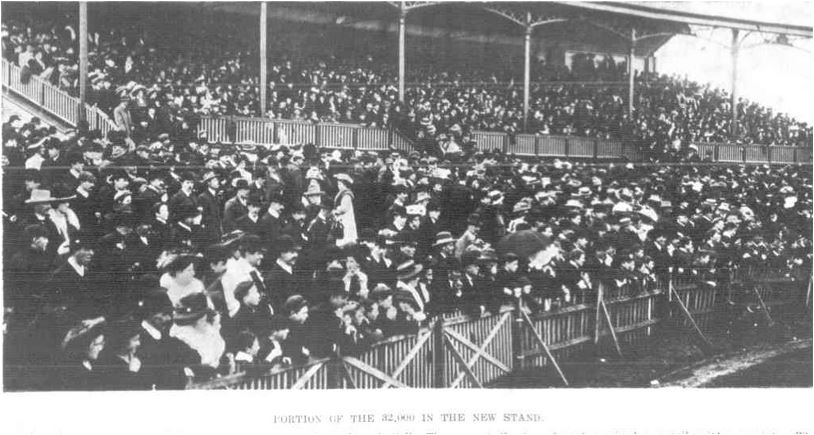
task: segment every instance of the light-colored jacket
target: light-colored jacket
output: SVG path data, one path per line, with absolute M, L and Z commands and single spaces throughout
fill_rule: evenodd
M 343 237 L 336 242 L 337 246 L 343 246 L 355 243 L 357 239 L 357 232 L 354 208 L 353 203 L 354 196 L 350 190 L 340 190 L 335 199 L 335 206 L 336 218 L 343 226 Z

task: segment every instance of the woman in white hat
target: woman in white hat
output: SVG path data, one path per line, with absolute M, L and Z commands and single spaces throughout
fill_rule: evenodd
M 336 221 L 343 226 L 343 237 L 335 242 L 340 247 L 356 243 L 357 239 L 357 232 L 355 214 L 353 202 L 354 196 L 350 188 L 353 183 L 353 179 L 347 174 L 341 173 L 335 175 L 339 191 L 335 198 L 335 207 L 333 213 Z

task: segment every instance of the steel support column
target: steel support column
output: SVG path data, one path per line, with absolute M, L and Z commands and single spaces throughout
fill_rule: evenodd
M 528 133 L 529 116 L 530 106 L 529 108 L 530 92 L 530 68 L 531 46 L 531 36 L 533 28 L 530 24 L 530 12 L 527 15 L 527 22 L 525 30 L 524 45 L 524 76 L 523 99 L 523 126 L 524 132 Z
M 260 19 L 260 39 L 259 43 L 260 49 L 260 66 L 259 89 L 260 96 L 259 107 L 259 116 L 264 117 L 267 110 L 267 2 L 261 2 Z
M 738 78 L 737 74 L 738 68 L 739 45 L 738 38 L 739 33 L 738 29 L 732 29 L 731 58 L 731 121 L 730 132 L 732 141 L 736 140 L 738 133 L 738 114 L 737 103 L 738 99 L 737 92 L 737 84 Z
M 398 87 L 399 101 L 404 102 L 405 96 L 405 50 L 406 28 L 406 19 L 407 11 L 403 0 L 400 5 L 398 28 L 398 35 L 399 39 L 398 44 Z
M 88 65 L 88 31 L 87 2 L 82 0 L 79 4 L 79 33 L 78 37 L 79 41 L 79 90 L 80 104 L 78 109 L 78 120 L 85 120 L 85 112 L 84 108 L 87 100 L 87 87 Z
M 635 71 L 633 63 L 634 63 L 636 39 L 636 32 L 635 28 L 631 28 L 631 33 L 629 50 L 629 54 L 627 59 L 628 67 L 628 112 L 629 116 L 633 117 L 634 101 L 634 75 Z

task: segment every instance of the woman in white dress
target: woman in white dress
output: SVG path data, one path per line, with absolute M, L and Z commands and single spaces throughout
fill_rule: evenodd
M 182 298 L 193 293 L 204 293 L 204 284 L 195 277 L 195 257 L 188 255 L 179 255 L 169 261 L 165 268 L 166 272 L 160 277 L 160 286 L 167 289 L 167 293 L 174 306 L 177 306 Z
M 355 244 L 357 240 L 357 232 L 354 207 L 353 203 L 354 197 L 350 187 L 353 183 L 353 179 L 347 174 L 341 173 L 334 176 L 337 180 L 337 185 L 339 190 L 335 198 L 335 207 L 333 213 L 334 217 L 343 227 L 343 237 L 337 240 L 336 244 L 340 247 Z

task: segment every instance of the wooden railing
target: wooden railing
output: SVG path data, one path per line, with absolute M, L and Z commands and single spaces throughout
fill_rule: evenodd
M 568 359 L 598 345 L 600 353 L 608 347 L 602 343 L 614 342 L 621 351 L 652 335 L 656 327 L 665 320 L 672 319 L 667 325 L 690 329 L 688 322 L 695 323 L 703 332 L 712 329 L 716 320 L 732 307 L 733 291 L 741 292 L 737 300 L 764 304 L 770 312 L 777 307 L 793 305 L 804 296 L 803 282 L 786 277 L 754 277 L 740 276 L 739 280 L 719 286 L 698 285 L 673 279 L 650 288 L 642 288 L 635 294 L 605 296 L 601 291 L 589 302 L 525 316 L 518 307 L 504 307 L 500 312 L 480 317 L 471 317 L 458 312 L 438 316 L 416 335 L 392 337 L 376 344 L 359 355 L 334 357 L 310 362 L 306 365 L 275 370 L 252 376 L 239 374 L 196 385 L 192 388 L 268 389 L 279 388 L 388 388 L 392 387 L 435 388 L 480 387 L 518 369 L 547 366 Z M 687 319 L 674 305 L 677 298 L 692 318 Z
M 337 124 L 241 117 L 201 117 L 198 129 L 199 133 L 205 133 L 210 143 L 251 143 L 265 145 L 291 145 L 311 143 L 321 147 L 339 149 L 368 150 L 372 151 L 392 149 L 411 151 L 416 148 L 411 140 L 396 130 L 372 128 L 354 124 Z M 508 154 L 524 157 L 552 157 L 582 159 L 623 159 L 629 161 L 640 161 L 645 157 L 632 141 L 598 139 L 570 136 L 520 134 L 512 135 L 504 133 L 476 131 L 471 135 L 479 151 L 500 150 Z M 763 164 L 810 164 L 812 159 L 811 149 L 797 147 L 698 143 L 699 154 L 703 157 L 710 155 L 713 162 Z
M 412 141 L 398 131 L 390 129 L 374 128 L 354 124 L 313 123 L 309 122 L 226 116 L 222 117 L 201 117 L 198 127 L 199 134 L 205 134 L 209 143 L 226 143 L 270 145 L 294 145 L 311 143 L 324 148 L 370 151 L 376 151 L 392 149 L 408 152 L 414 149 Z
M 22 68 L 2 58 L 2 86 L 27 100 L 75 128 L 83 117 L 88 122 L 90 129 L 99 129 L 105 136 L 108 131 L 116 129 L 114 122 L 103 112 L 95 107 L 87 105 L 81 107 L 79 100 L 54 86 L 47 81 L 32 74 L 24 84 L 22 78 Z

